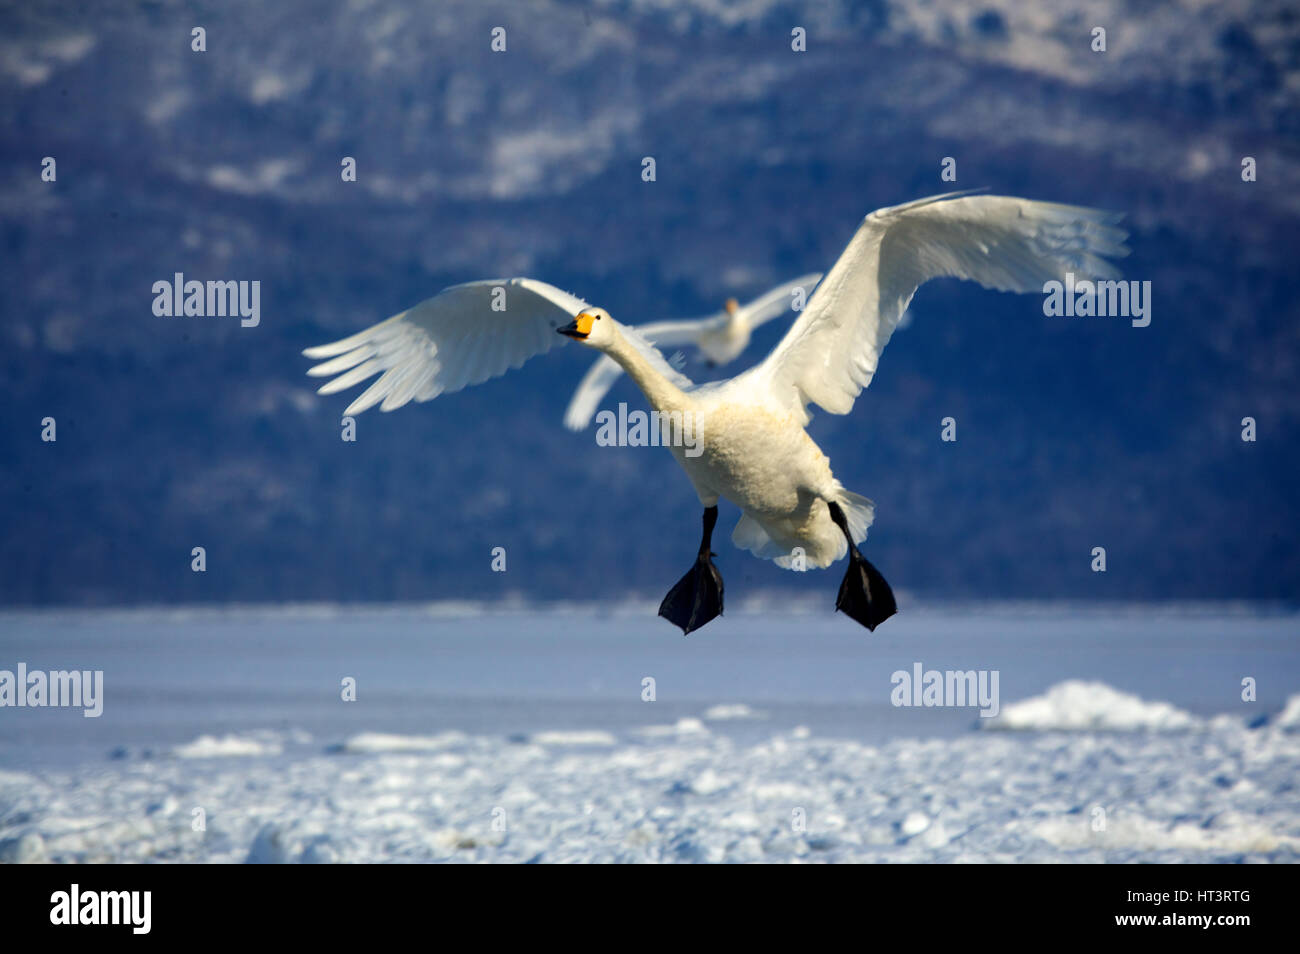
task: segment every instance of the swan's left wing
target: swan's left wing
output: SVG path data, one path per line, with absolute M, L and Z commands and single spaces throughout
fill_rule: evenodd
M 800 316 L 774 351 L 749 373 L 780 401 L 805 408 L 812 402 L 832 413 L 845 414 L 873 377 L 879 357 L 919 285 L 933 278 L 947 276 L 971 280 L 991 289 L 1020 292 L 1040 291 L 1046 281 L 1062 279 L 1067 271 L 1087 280 L 1118 275 L 1106 258 L 1127 255 L 1126 232 L 1114 226 L 1120 214 L 1079 207 L 998 196 L 948 194 L 876 211 L 867 216 Z
M 377 374 L 381 376 L 347 407 L 345 415 L 357 414 L 382 401 L 381 410 L 389 412 L 413 400 L 426 401 L 496 377 L 565 341 L 556 331 L 588 306 L 580 299 L 544 282 L 523 278 L 471 282 L 449 287 L 434 297 L 357 334 L 333 343 L 304 350 L 304 356 L 315 359 L 331 359 L 310 369 L 307 374 L 318 377 L 340 376 L 320 387 L 319 394 L 331 394 L 353 386 Z

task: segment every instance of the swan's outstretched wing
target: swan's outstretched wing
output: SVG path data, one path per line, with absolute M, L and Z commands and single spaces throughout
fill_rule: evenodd
M 740 311 L 747 321 L 751 329 L 756 328 L 784 314 L 793 307 L 793 295 L 796 289 L 803 289 L 805 303 L 809 300 L 822 277 L 822 273 L 810 273 L 771 289 L 757 299 L 741 307 Z
M 877 211 L 867 217 L 782 341 L 764 361 L 749 372 L 780 401 L 805 407 L 812 402 L 832 413 L 846 414 L 874 374 L 880 354 L 918 287 L 929 279 L 946 276 L 968 279 L 998 291 L 1039 292 L 1046 281 L 1063 279 L 1068 271 L 1083 280 L 1118 275 L 1106 258 L 1127 255 L 1126 232 L 1116 227 L 1120 214 L 1003 196 L 953 196 L 961 193 L 934 197 Z
M 593 362 L 576 389 L 565 413 L 564 425 L 572 430 L 583 430 L 588 426 L 600 403 L 621 374 L 623 369 L 610 358 L 603 356 Z M 699 346 L 707 334 L 719 331 L 726 326 L 729 316 L 724 310 L 710 315 L 694 319 L 653 322 L 636 326 L 635 330 L 648 341 L 661 348 L 689 345 Z M 801 288 L 810 296 L 821 277 L 821 273 L 812 273 L 777 286 L 739 309 L 750 330 L 783 314 L 791 308 L 794 289 Z
M 594 415 L 600 402 L 622 373 L 622 368 L 614 361 L 607 356 L 602 355 L 593 362 L 576 389 L 565 412 L 564 424 L 569 430 L 579 431 L 585 429 Z
M 319 394 L 333 394 L 383 372 L 381 376 L 347 407 L 345 415 L 357 414 L 382 401 L 381 410 L 389 412 L 413 400 L 423 401 L 495 378 L 564 341 L 556 331 L 588 306 L 584 301 L 545 283 L 527 278 L 475 281 L 450 287 L 433 297 L 351 337 L 303 351 L 311 359 L 332 358 L 310 369 L 308 375 L 322 377 L 338 376 L 319 389 Z

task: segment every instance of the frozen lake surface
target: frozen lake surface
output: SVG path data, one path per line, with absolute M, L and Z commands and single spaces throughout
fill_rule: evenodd
M 737 610 L 686 640 L 646 606 L 499 611 L 444 605 L 426 608 L 15 612 L 0 614 L 0 668 L 104 670 L 104 714 L 93 720 L 72 709 L 0 708 L 0 859 L 65 861 L 781 861 L 1295 861 L 1300 855 L 1300 699 L 1297 615 L 1240 608 L 1015 606 L 908 609 L 873 635 L 826 611 Z M 976 707 L 895 707 L 891 674 L 924 670 L 997 671 L 1000 717 L 981 720 Z M 1246 677 L 1257 681 L 1257 701 L 1241 700 Z M 355 678 L 357 701 L 343 701 L 342 681 Z

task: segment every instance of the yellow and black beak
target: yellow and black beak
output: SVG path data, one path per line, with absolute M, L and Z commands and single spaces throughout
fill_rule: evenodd
M 593 316 L 586 312 L 578 313 L 573 322 L 557 329 L 557 333 L 579 340 L 586 339 L 590 334 L 594 320 Z

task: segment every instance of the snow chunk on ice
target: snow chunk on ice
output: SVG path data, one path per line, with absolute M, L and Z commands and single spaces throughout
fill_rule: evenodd
M 1103 683 L 1070 680 L 1052 687 L 1045 694 L 1006 706 L 1001 715 L 982 723 L 984 728 L 998 730 L 1063 731 L 1107 730 L 1122 731 L 1145 730 L 1177 730 L 1195 727 L 1197 719 L 1165 702 L 1146 702 L 1137 696 L 1119 691 Z
M 459 732 L 447 732 L 432 736 L 419 736 L 366 732 L 352 737 L 342 744 L 342 751 L 350 753 L 415 752 L 438 750 L 462 744 L 467 741 L 467 736 Z
M 45 843 L 42 837 L 34 832 L 29 832 L 19 837 L 0 840 L 0 864 L 22 864 L 45 863 L 49 860 L 47 856 Z
M 269 822 L 258 830 L 245 860 L 249 864 L 285 864 L 294 862 L 308 864 L 334 864 L 340 862 L 341 856 L 332 836 L 311 825 L 301 828 Z
M 1255 820 L 1234 817 L 1205 824 L 1151 819 L 1137 813 L 1110 820 L 1103 831 L 1094 831 L 1088 818 L 1055 819 L 1037 824 L 1032 829 L 1033 834 L 1056 846 L 1073 848 L 1088 847 L 1110 850 L 1135 849 L 1145 851 L 1207 852 L 1217 855 L 1233 855 L 1247 853 L 1266 853 L 1285 848 L 1293 851 L 1300 846 L 1300 839 L 1277 832 Z
M 706 735 L 710 732 L 701 720 L 690 717 L 682 717 L 673 725 L 656 725 L 646 726 L 638 730 L 638 734 L 648 739 L 664 738 L 676 736 L 697 736 Z
M 594 746 L 608 746 L 617 744 L 617 739 L 610 733 L 598 730 L 580 731 L 566 731 L 555 730 L 536 733 L 529 738 L 534 743 L 545 745 Z
M 741 704 L 720 704 L 710 707 L 704 714 L 704 719 L 716 721 L 748 719 L 758 719 L 763 717 L 762 713 L 757 712 L 747 705 Z
M 230 735 L 218 737 L 203 734 L 193 741 L 174 748 L 173 753 L 178 757 L 187 759 L 278 755 L 282 748 L 276 743 L 259 741 L 253 738 Z
M 1287 728 L 1295 728 L 1300 727 L 1300 693 L 1289 697 L 1283 709 L 1273 721 L 1275 725 Z
M 695 780 L 690 788 L 699 795 L 711 795 L 729 788 L 734 784 L 732 780 L 720 775 L 711 768 L 706 768 Z
M 930 827 L 931 821 L 929 817 L 922 812 L 914 811 L 907 815 L 901 824 L 900 829 L 903 834 L 909 837 L 914 836 L 923 832 Z

